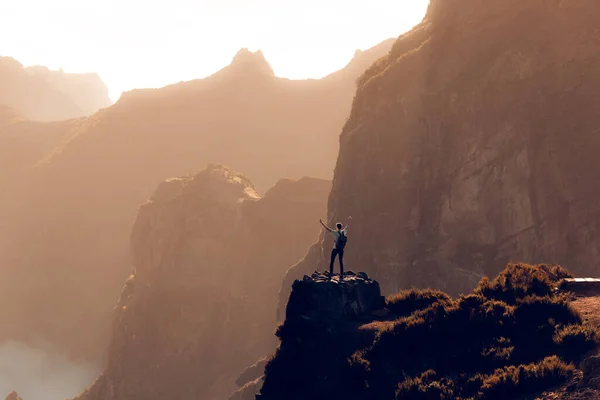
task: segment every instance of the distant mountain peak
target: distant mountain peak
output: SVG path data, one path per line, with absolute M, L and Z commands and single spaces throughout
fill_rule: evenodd
M 269 76 L 274 76 L 274 72 L 270 64 L 269 64 L 261 50 L 253 52 L 246 48 L 241 48 L 236 54 L 231 62 L 230 67 L 240 72 L 255 73 L 257 72 Z
M 0 103 L 15 109 L 19 113 L 31 120 L 44 121 L 57 121 L 90 115 L 99 110 L 112 104 L 108 94 L 108 88 L 96 73 L 65 73 L 62 69 L 55 71 L 43 66 L 24 67 L 20 62 L 13 58 L 0 56 L 0 78 L 2 89 L 0 93 Z
M 6 56 L 0 56 L 0 69 L 5 70 L 10 70 L 14 71 L 16 70 L 20 71 L 24 68 L 22 64 L 14 58 Z
M 12 391 L 6 398 L 6 400 L 21 400 L 21 399 L 16 392 Z

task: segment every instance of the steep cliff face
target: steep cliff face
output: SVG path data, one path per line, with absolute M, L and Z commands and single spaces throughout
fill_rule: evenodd
M 52 71 L 45 67 L 35 67 L 25 68 L 17 61 L 9 57 L 0 57 L 0 100 L 0 104 L 12 107 L 27 118 L 39 121 L 53 121 L 79 117 L 89 115 L 101 108 L 106 107 L 112 104 L 108 96 L 108 89 L 96 74 L 70 74 L 59 71 Z
M 2 295 L 6 300 L 0 311 L 7 322 L 0 327 L 0 342 L 8 339 L 35 344 L 41 332 L 49 340 L 63 336 L 65 330 L 76 332 L 79 326 L 94 326 L 98 318 L 93 305 L 82 296 L 64 298 L 60 287 L 71 287 L 76 293 L 84 281 L 76 279 L 62 268 L 64 264 L 47 269 L 42 267 L 53 262 L 53 258 L 35 258 L 34 249 L 38 240 L 43 244 L 44 238 L 47 234 L 48 225 L 38 218 L 40 212 L 57 213 L 57 208 L 47 208 L 42 199 L 38 199 L 39 207 L 27 214 L 24 210 L 24 194 L 32 191 L 31 173 L 38 169 L 41 163 L 55 152 L 57 148 L 71 139 L 89 123 L 86 119 L 44 123 L 27 120 L 5 107 L 0 122 L 0 268 Z M 75 335 L 68 340 L 71 349 L 89 347 L 89 338 Z M 97 343 L 107 334 L 96 329 L 89 329 Z M 79 320 L 75 322 L 68 308 L 79 308 Z M 17 233 L 26 224 L 32 228 L 25 236 Z M 21 266 L 33 263 L 41 268 L 35 271 Z M 56 298 L 56 303 L 49 307 L 48 298 Z M 81 307 L 91 307 L 91 313 L 84 312 Z M 36 303 L 39 310 L 32 314 Z M 77 187 L 72 187 L 70 192 L 77 192 Z M 112 294 L 113 299 L 118 297 L 118 292 Z M 8 299 L 19 299 L 18 303 Z M 83 302 L 73 301 L 75 297 Z
M 404 287 L 432 285 L 452 292 L 466 291 L 484 274 L 493 274 L 509 260 L 561 263 L 578 275 L 597 274 L 600 255 L 598 188 L 597 148 L 600 144 L 598 106 L 600 83 L 600 38 L 597 27 L 600 6 L 591 0 L 482 2 L 473 0 L 432 1 L 424 22 L 396 41 L 389 55 L 372 66 L 361 79 L 350 117 L 344 128 L 329 206 L 329 222 L 344 220 L 350 213 L 354 218 L 345 260 L 350 268 L 357 264 L 374 276 L 388 293 Z M 293 279 L 326 264 L 326 251 L 331 243 L 322 241 L 311 250 L 312 255 L 291 272 L 284 283 L 283 305 Z
M 79 130 L 80 122 L 76 120 L 47 123 L 41 123 L 29 121 L 11 108 L 0 105 L 0 252 L 0 256 L 2 268 L 8 270 L 15 261 L 16 254 L 10 255 L 8 250 L 20 244 L 15 235 L 15 230 L 9 222 L 22 207 L 23 203 L 23 194 L 31 188 L 29 179 L 31 171 L 38 163 Z M 4 287 L 6 299 L 28 297 L 30 287 L 26 285 L 16 284 L 29 276 L 26 272 L 15 269 L 11 277 L 11 283 Z M 39 328 L 33 327 L 27 316 L 19 316 L 19 312 L 11 315 L 19 320 L 12 319 L 12 323 L 1 327 L 0 331 L 18 326 L 23 332 L 30 332 Z M 21 337 L 17 334 L 15 338 Z
M 9 319 L 0 330 L 0 338 L 14 336 L 15 332 L 45 332 L 47 339 L 71 350 L 77 355 L 94 356 L 104 353 L 109 333 L 111 309 L 131 268 L 128 253 L 128 236 L 139 205 L 144 203 L 159 182 L 170 177 L 188 174 L 207 162 L 219 162 L 243 171 L 251 177 L 261 193 L 284 177 L 296 178 L 310 176 L 330 179 L 335 162 L 339 133 L 349 112 L 356 85 L 356 78 L 363 72 L 356 69 L 355 64 L 371 63 L 390 49 L 392 43 L 386 42 L 375 49 L 358 55 L 341 76 L 337 73 L 319 80 L 295 81 L 274 77 L 270 67 L 261 54 L 242 50 L 230 65 L 207 79 L 180 83 L 156 90 L 137 90 L 124 94 L 117 104 L 76 122 L 77 126 L 64 142 L 37 160 L 21 179 L 23 189 L 18 191 L 18 206 L 3 222 L 8 236 L 0 239 L 0 264 L 5 265 L 0 272 L 0 293 L 10 293 L 13 276 L 37 276 L 41 283 L 25 290 L 20 310 L 0 308 L 0 315 L 22 315 L 26 321 L 38 321 L 40 326 L 30 327 Z M 47 309 L 61 309 L 60 320 L 48 313 Z M 10 125 L 8 134 L 27 125 Z M 36 136 L 45 136 L 45 123 Z M 66 338 L 64 331 L 72 332 L 72 337 Z M 42 282 L 53 282 L 47 288 Z
M 275 325 L 275 307 L 279 283 L 285 267 L 302 256 L 306 248 L 317 236 L 315 222 L 324 209 L 330 188 L 330 181 L 305 178 L 298 181 L 282 180 L 261 199 L 247 178 L 223 167 L 211 166 L 205 170 L 188 178 L 172 179 L 161 184 L 148 203 L 140 209 L 131 237 L 135 266 L 135 272 L 126 283 L 113 316 L 113 330 L 107 370 L 92 387 L 81 396 L 81 400 L 142 399 L 225 399 L 236 389 L 235 380 L 244 368 L 271 351 L 275 344 L 272 333 Z

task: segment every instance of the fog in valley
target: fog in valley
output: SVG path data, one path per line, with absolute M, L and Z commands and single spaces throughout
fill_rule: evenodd
M 97 366 L 84 362 L 76 362 L 68 359 L 56 349 L 49 346 L 32 347 L 13 341 L 5 341 L 0 346 L 0 392 L 7 394 L 15 390 L 23 399 L 65 399 L 74 397 L 79 394 L 93 382 L 100 374 L 102 370 Z

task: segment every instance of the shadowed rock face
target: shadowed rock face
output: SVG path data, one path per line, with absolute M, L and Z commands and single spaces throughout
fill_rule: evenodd
M 454 293 L 468 291 L 483 274 L 492 275 L 510 260 L 561 263 L 577 275 L 597 275 L 600 258 L 600 223 L 598 204 L 600 169 L 597 162 L 600 116 L 596 113 L 600 88 L 600 57 L 597 24 L 600 14 L 600 5 L 592 0 L 558 1 L 508 1 L 485 3 L 476 0 L 432 1 L 424 22 L 398 39 L 389 55 L 375 64 L 361 78 L 351 115 L 341 134 L 341 146 L 328 208 L 330 224 L 354 216 L 344 262 L 351 268 L 358 265 L 378 280 L 387 294 L 411 286 L 434 286 Z M 306 260 L 291 271 L 284 283 L 280 310 L 284 309 L 291 282 L 314 269 L 326 269 L 330 238 L 314 246 Z
M 274 77 L 270 67 L 261 54 L 242 50 L 230 65 L 207 79 L 175 84 L 161 89 L 137 90 L 124 94 L 118 103 L 87 118 L 63 123 L 61 141 L 38 155 L 37 150 L 20 164 L 18 177 L 0 171 L 0 178 L 19 183 L 8 206 L 0 195 L 0 216 L 6 215 L 0 226 L 0 291 L 7 305 L 15 295 L 22 299 L 17 307 L 0 307 L 0 314 L 5 322 L 0 329 L 0 338 L 25 338 L 32 332 L 44 332 L 45 338 L 78 357 L 101 358 L 105 351 L 109 335 L 111 309 L 131 268 L 128 239 L 139 206 L 147 200 L 160 182 L 171 177 L 186 175 L 209 162 L 226 164 L 249 175 L 261 193 L 284 177 L 297 178 L 308 176 L 330 179 L 338 150 L 339 132 L 349 112 L 358 77 L 368 65 L 388 52 L 392 43 L 388 41 L 370 51 L 359 54 L 345 69 L 320 80 L 295 81 Z M 14 137 L 35 131 L 34 140 L 44 136 L 57 125 L 22 121 L 0 130 L 0 152 L 4 152 L 2 136 Z M 35 285 L 14 285 L 15 278 L 37 276 Z M 59 317 L 47 310 L 61 309 Z
M 356 348 L 371 335 L 358 329 L 360 325 L 373 320 L 374 316 L 385 313 L 385 300 L 380 291 L 379 283 L 371 279 L 363 272 L 356 274 L 350 271 L 342 282 L 337 275 L 331 279 L 328 275 L 315 273 L 293 283 L 287 308 L 285 322 L 277 329 L 277 335 L 281 341 L 279 346 L 268 362 L 265 371 L 264 386 L 254 384 L 254 390 L 261 389 L 257 399 L 337 399 L 348 398 L 347 390 L 351 390 L 353 376 L 349 374 L 347 360 Z M 249 384 L 237 393 L 238 399 L 249 400 L 249 396 L 243 396 L 253 385 Z
M 45 67 L 40 66 L 25 68 L 17 61 L 9 57 L 0 57 L 0 99 L 0 103 L 15 109 L 24 116 L 30 119 L 40 121 L 55 121 L 86 116 L 112 104 L 108 96 L 108 90 L 97 74 L 68 74 L 61 71 L 52 71 Z
M 311 389 L 301 390 L 289 379 L 289 375 L 302 376 L 306 373 L 317 380 L 327 379 L 332 373 L 338 377 L 340 365 L 335 362 L 346 358 L 339 353 L 346 344 L 354 342 L 354 333 L 346 337 L 345 330 L 372 313 L 384 309 L 385 299 L 381 294 L 378 282 L 371 280 L 363 271 L 357 274 L 348 270 L 344 280 L 340 280 L 338 275 L 331 276 L 327 273 L 314 272 L 311 276 L 305 275 L 303 279 L 294 281 L 287 306 L 285 323 L 278 328 L 277 335 L 283 340 L 276 353 L 267 360 L 262 360 L 245 371 L 235 382 L 241 387 L 229 400 L 253 400 L 257 394 L 261 393 L 269 398 L 314 398 Z M 271 373 L 267 386 L 263 391 L 265 364 Z M 329 398 L 327 392 L 320 394 L 321 398 Z
M 113 316 L 113 330 L 107 369 L 95 384 L 81 396 L 80 400 L 143 399 L 226 399 L 236 388 L 235 380 L 246 367 L 272 351 L 276 343 L 272 333 L 275 325 L 275 309 L 280 279 L 288 265 L 301 258 L 307 247 L 316 237 L 318 215 L 323 212 L 331 182 L 306 178 L 296 181 L 282 180 L 261 199 L 248 178 L 222 167 L 211 166 L 198 174 L 185 178 L 172 179 L 161 184 L 149 201 L 140 209 L 131 236 L 136 271 L 126 283 Z

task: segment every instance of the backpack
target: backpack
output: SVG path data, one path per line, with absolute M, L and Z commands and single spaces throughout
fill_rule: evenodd
M 347 237 L 343 231 L 339 231 L 339 235 L 336 241 L 336 249 L 340 250 L 344 250 L 345 247 L 347 242 Z

